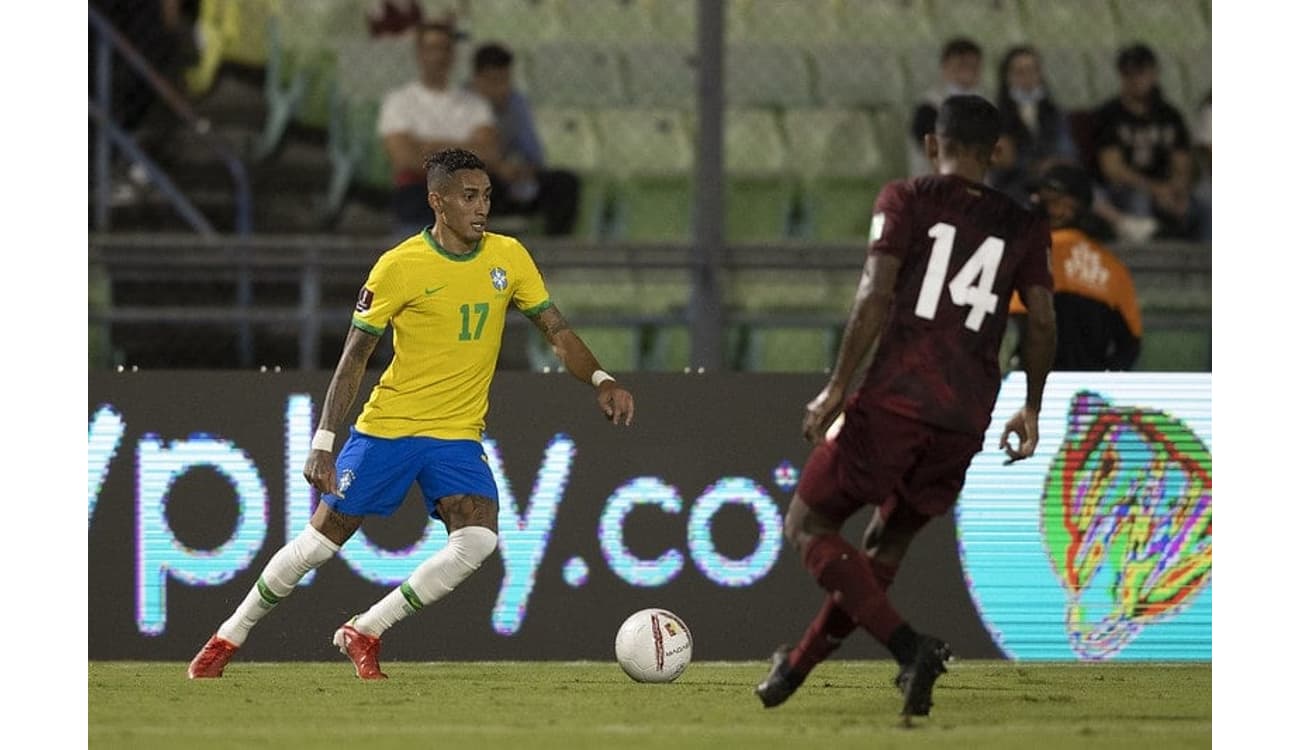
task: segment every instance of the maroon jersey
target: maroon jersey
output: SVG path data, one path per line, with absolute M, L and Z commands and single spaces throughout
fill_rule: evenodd
M 1024 209 L 1005 194 L 952 174 L 889 182 L 879 194 L 873 216 L 870 251 L 893 255 L 901 261 L 892 307 L 881 332 L 878 347 L 857 395 L 860 400 L 941 428 L 981 436 L 989 424 L 1001 381 L 998 357 L 1013 288 L 1024 298 L 1029 286 L 1053 287 L 1050 265 L 1050 234 L 1046 218 Z

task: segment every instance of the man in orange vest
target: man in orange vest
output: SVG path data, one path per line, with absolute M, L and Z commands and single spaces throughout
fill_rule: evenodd
M 1141 315 L 1132 277 L 1126 265 L 1108 249 L 1093 239 L 1078 226 L 1092 204 L 1093 188 L 1088 174 L 1080 168 L 1068 165 L 1057 165 L 1048 170 L 1039 181 L 1035 197 L 1049 217 L 1052 242 L 1052 272 L 1055 284 L 1055 303 L 1057 318 L 1057 347 L 1053 371 L 1132 370 L 1140 352 L 1142 329 Z M 1013 322 L 1018 326 L 1027 311 L 1018 296 L 1013 296 L 1010 307 Z

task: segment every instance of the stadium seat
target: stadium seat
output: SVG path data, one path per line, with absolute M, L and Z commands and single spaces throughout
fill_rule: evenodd
M 643 334 L 640 326 L 591 323 L 584 324 L 580 320 L 574 322 L 584 342 L 606 369 L 615 373 L 641 370 Z M 560 370 L 563 365 L 538 331 L 529 331 L 527 353 L 530 368 L 535 372 Z
M 596 111 L 597 131 L 602 143 L 602 161 L 612 180 L 612 216 L 611 234 L 618 239 L 652 241 L 680 241 L 689 237 L 692 199 L 692 173 L 694 162 L 694 139 L 683 115 L 675 110 L 661 109 L 613 109 Z
M 729 108 L 808 106 L 813 100 L 811 75 L 809 65 L 802 49 L 798 47 L 760 44 L 731 44 L 726 51 L 725 77 L 726 103 Z
M 491 41 L 501 42 L 516 51 L 527 51 L 538 45 L 549 43 L 559 39 L 563 33 L 558 0 L 475 0 L 465 3 L 467 13 L 462 24 L 457 24 L 467 30 L 476 44 Z
M 367 38 L 368 30 L 363 7 L 349 0 L 320 0 L 297 9 L 294 14 L 273 18 L 270 26 L 268 58 L 264 92 L 268 112 L 262 132 L 254 148 L 254 158 L 266 158 L 277 148 L 290 121 L 295 121 L 314 128 L 327 129 L 330 124 L 334 79 L 337 69 L 336 46 L 346 41 Z
M 958 36 L 971 37 L 985 49 L 986 62 L 995 60 L 1002 50 L 1011 45 L 1025 42 L 1028 38 L 1020 18 L 1020 6 L 1013 0 L 926 0 L 933 29 L 940 45 L 947 39 Z
M 790 163 L 801 179 L 800 199 L 809 237 L 822 240 L 849 240 L 864 241 L 868 233 L 873 202 L 879 189 L 891 176 L 872 118 L 866 111 L 845 109 L 800 109 L 787 111 L 784 116 L 785 129 L 789 136 Z
M 1110 0 L 1021 0 L 1022 17 L 1028 39 L 1036 46 L 1043 48 L 1114 50 L 1118 48 L 1120 40 L 1117 32 L 1113 6 Z
M 939 44 L 935 32 L 920 0 L 842 0 L 838 14 L 842 39 L 879 47 L 884 47 L 897 50 L 915 47 L 932 47 L 937 55 Z
M 534 109 L 534 119 L 549 167 L 568 169 L 581 177 L 582 182 L 580 202 L 574 235 L 586 239 L 594 239 L 600 235 L 607 188 L 605 174 L 601 164 L 600 144 L 593 121 L 587 109 L 539 107 Z
M 1064 110 L 1073 111 L 1095 107 L 1100 98 L 1093 91 L 1088 59 L 1083 51 L 1072 48 L 1040 48 L 1043 72 L 1048 88 L 1057 104 Z
M 635 316 L 641 313 L 642 295 L 634 271 L 626 268 L 560 268 L 544 269 L 547 287 L 553 301 L 575 325 L 583 339 L 606 367 L 616 371 L 638 369 L 642 358 L 642 326 L 634 323 L 598 324 L 594 322 L 607 315 Z M 538 335 L 529 357 L 535 369 L 558 368 L 560 363 Z M 583 324 L 584 319 L 594 321 Z
M 839 314 L 838 307 L 828 311 L 827 298 L 831 287 L 827 273 L 821 270 L 800 268 L 795 272 L 789 269 L 773 269 L 743 268 L 732 270 L 725 275 L 724 300 L 727 309 L 746 314 L 786 313 L 800 317 L 831 312 Z
M 750 326 L 742 361 L 744 371 L 757 372 L 826 372 L 834 363 L 835 352 L 839 342 L 839 330 L 837 326 L 828 324 L 803 326 Z
M 697 40 L 697 0 L 646 0 L 649 4 L 654 30 L 659 39 L 694 46 Z M 724 36 L 727 41 L 738 41 L 744 38 L 743 16 L 735 11 L 736 0 L 718 0 L 724 4 Z
M 386 91 L 405 83 L 412 53 L 409 38 L 375 38 L 360 37 L 336 40 L 332 50 L 339 64 L 331 92 L 327 150 L 331 165 L 331 176 L 324 203 L 324 216 L 334 216 L 341 211 L 349 189 L 354 182 L 373 188 L 391 187 L 391 167 L 377 131 L 378 112 Z
M 739 37 L 745 41 L 772 44 L 788 44 L 809 48 L 817 45 L 830 43 L 841 38 L 841 28 L 838 19 L 841 0 L 801 0 L 797 2 L 772 2 L 768 0 L 735 0 L 730 6 L 727 25 L 737 24 Z
M 889 180 L 908 176 L 908 159 L 912 141 L 910 131 L 911 107 L 888 107 L 874 110 L 871 113 L 884 163 L 884 171 Z
M 896 51 L 887 48 L 867 46 L 860 44 L 819 45 L 809 50 L 813 70 L 816 99 L 820 105 L 831 107 L 851 107 L 904 106 L 909 103 L 908 87 Z
M 610 44 L 627 44 L 646 43 L 659 37 L 652 14 L 653 0 L 602 0 L 595 2 L 588 0 L 554 0 L 561 28 L 559 33 L 563 39 L 576 42 Z
M 1208 50 L 1188 50 L 1179 55 L 1183 73 L 1185 90 L 1182 100 L 1184 104 L 1184 114 L 1190 118 L 1194 116 L 1205 96 L 1211 92 L 1212 82 L 1212 59 Z
M 228 62 L 259 68 L 266 67 L 268 56 L 268 41 L 267 32 L 269 21 L 282 12 L 280 0 L 203 0 L 199 5 L 196 32 L 203 38 L 198 63 L 186 72 L 186 85 L 191 94 L 199 96 L 209 91 L 222 65 Z
M 620 55 L 617 47 L 554 42 L 536 45 L 529 53 L 529 95 L 533 103 L 540 106 L 616 107 L 625 104 L 626 98 L 621 73 Z
M 764 109 L 728 109 L 724 119 L 724 164 L 726 187 L 725 212 L 725 237 L 732 242 L 756 242 L 777 240 L 787 236 L 796 192 L 796 180 L 788 166 L 785 138 L 775 110 Z
M 1142 348 L 1134 370 L 1150 372 L 1202 372 L 1211 370 L 1212 359 L 1211 332 L 1207 330 L 1156 329 L 1144 331 Z
M 1137 41 L 1143 41 L 1155 48 L 1168 51 L 1202 50 L 1208 53 L 1210 46 L 1210 31 L 1203 16 L 1186 0 L 1141 0 L 1137 2 L 1118 0 L 1115 4 L 1117 27 L 1120 31 L 1120 46 Z
M 688 110 L 694 109 L 696 101 L 696 67 L 694 63 L 694 48 L 684 44 L 666 43 L 662 44 L 632 44 L 623 48 L 624 78 L 628 95 L 633 106 L 654 108 L 661 107 Z

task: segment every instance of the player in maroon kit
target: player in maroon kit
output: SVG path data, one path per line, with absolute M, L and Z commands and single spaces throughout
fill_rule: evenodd
M 1007 423 L 1000 443 L 1012 462 L 1033 455 L 1038 439 L 1038 411 L 1056 346 L 1048 221 L 982 183 L 1001 127 L 997 108 L 979 96 L 951 96 L 941 106 L 934 133 L 926 136 L 925 148 L 937 174 L 888 183 L 877 198 L 865 268 L 830 382 L 807 406 L 802 432 L 814 446 L 785 519 L 785 534 L 828 597 L 795 649 L 777 648 L 769 676 L 754 689 L 766 708 L 781 704 L 797 690 L 813 667 L 829 656 L 850 633 L 861 627 L 886 647 L 901 666 L 895 683 L 903 694 L 903 717 L 929 715 L 933 686 L 951 653 L 942 639 L 914 631 L 893 608 L 886 594 L 910 541 L 929 519 L 947 512 L 957 501 L 971 459 L 980 451 L 1001 382 L 998 355 L 1013 289 L 1029 308 L 1024 357 L 1028 391 L 1023 407 Z M 839 533 L 846 520 L 867 504 L 876 508 L 859 551 Z M 860 387 L 845 401 L 848 386 L 873 344 L 877 346 Z M 827 436 L 828 426 L 843 412 L 839 433 Z

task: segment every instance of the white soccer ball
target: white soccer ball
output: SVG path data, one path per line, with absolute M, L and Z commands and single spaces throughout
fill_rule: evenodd
M 692 659 L 693 638 L 685 623 L 673 613 L 659 608 L 647 608 L 634 613 L 623 622 L 615 637 L 615 653 L 618 662 L 627 675 L 637 682 L 667 683 L 679 678 Z

